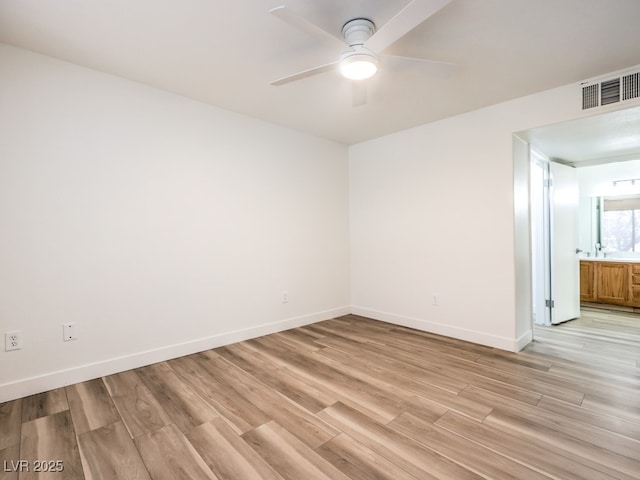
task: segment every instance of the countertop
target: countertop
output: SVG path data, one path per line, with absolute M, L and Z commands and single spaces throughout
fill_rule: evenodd
M 640 263 L 640 258 L 627 258 L 605 257 L 580 257 L 579 261 L 592 261 L 605 262 L 628 263 Z

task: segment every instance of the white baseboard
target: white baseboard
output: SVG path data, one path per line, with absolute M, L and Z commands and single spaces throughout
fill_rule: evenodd
M 518 352 L 531 342 L 533 341 L 533 330 L 530 329 L 517 339 L 516 343 L 516 347 Z
M 82 365 L 63 370 L 48 373 L 0 385 L 0 403 L 81 382 L 163 361 L 262 336 L 349 314 L 351 309 L 346 306 L 330 310 L 277 321 L 252 327 L 219 334 L 208 337 L 114 358 L 104 361 Z
M 351 313 L 362 316 L 431 333 L 441 335 L 513 352 L 519 351 L 526 343 L 520 347 L 521 340 L 523 343 L 525 339 L 517 339 L 491 335 L 485 333 L 429 321 L 424 319 L 413 318 L 357 306 L 351 306 Z

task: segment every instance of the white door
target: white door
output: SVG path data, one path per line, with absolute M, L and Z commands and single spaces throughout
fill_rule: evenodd
M 551 323 L 555 324 L 576 318 L 580 316 L 580 291 L 578 243 L 578 223 L 579 193 L 576 169 L 556 162 L 550 162 L 550 175 L 551 179 L 550 190 L 550 238 L 551 296 L 550 301 Z

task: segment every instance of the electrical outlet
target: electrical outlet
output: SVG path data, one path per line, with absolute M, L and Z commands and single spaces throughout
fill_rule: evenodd
M 432 296 L 432 305 L 437 306 L 441 305 L 440 304 L 440 300 L 439 295 L 435 294 L 433 295 Z
M 65 341 L 69 341 L 77 339 L 76 324 L 74 323 L 67 323 L 63 324 L 63 340 Z
M 5 351 L 9 351 L 18 350 L 22 348 L 22 339 L 20 331 L 14 331 L 10 332 L 5 332 Z
M 289 301 L 289 295 L 287 291 L 282 291 L 282 297 L 281 299 L 282 303 L 288 303 Z

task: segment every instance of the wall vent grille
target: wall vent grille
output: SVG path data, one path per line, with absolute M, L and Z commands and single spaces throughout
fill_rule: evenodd
M 614 103 L 618 103 L 620 100 L 620 78 L 604 81 L 601 84 L 601 105 L 608 105 Z
M 640 71 L 599 81 L 586 81 L 581 83 L 582 103 L 582 110 L 619 103 L 620 102 L 640 98 Z
M 635 98 L 640 98 L 640 71 L 632 74 L 622 77 L 623 85 L 623 100 L 627 100 Z
M 582 90 L 583 95 L 582 100 L 582 108 L 583 110 L 599 106 L 599 85 L 597 84 L 592 85 L 584 86 Z

